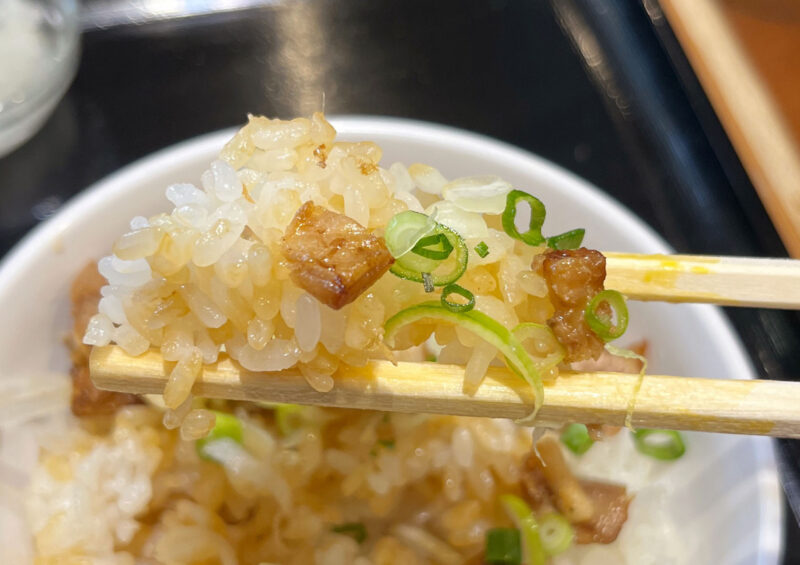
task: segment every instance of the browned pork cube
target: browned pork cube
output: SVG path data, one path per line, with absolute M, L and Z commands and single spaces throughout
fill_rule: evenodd
M 308 201 L 299 208 L 282 239 L 282 252 L 289 262 L 292 281 L 332 309 L 339 309 L 354 300 L 387 271 L 394 261 L 383 239 L 372 234 L 365 228 L 349 217 L 332 211 Z
M 590 543 L 609 544 L 616 540 L 628 516 L 628 508 L 632 498 L 627 492 L 624 486 L 594 481 L 581 481 L 581 485 L 594 504 L 595 512 L 591 519 L 586 522 L 575 525 L 577 544 L 586 544 Z
M 598 358 L 604 349 L 604 342 L 589 328 L 584 319 L 584 310 L 592 298 L 603 289 L 606 272 L 605 258 L 600 252 L 584 248 L 573 250 L 552 250 L 534 258 L 532 268 L 541 272 L 548 286 L 550 299 L 555 309 L 555 313 L 547 322 L 558 340 L 566 349 L 565 361 L 569 363 Z
M 552 250 L 544 254 L 543 265 L 543 275 L 549 287 L 551 300 L 556 309 L 574 307 L 584 308 L 595 295 L 604 289 L 604 282 L 606 275 L 606 265 L 605 258 L 599 251 L 583 248 L 572 250 Z

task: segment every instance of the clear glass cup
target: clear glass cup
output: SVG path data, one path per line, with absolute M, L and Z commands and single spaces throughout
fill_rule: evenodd
M 41 127 L 66 91 L 75 74 L 79 57 L 79 31 L 78 8 L 75 0 L 0 0 L 0 157 L 23 143 Z

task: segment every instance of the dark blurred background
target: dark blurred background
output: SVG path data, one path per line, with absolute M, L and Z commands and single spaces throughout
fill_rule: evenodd
M 680 252 L 785 257 L 786 252 L 670 28 L 655 0 L 423 1 L 230 1 L 225 12 L 213 12 L 213 3 L 187 2 L 154 12 L 137 3 L 89 0 L 82 11 L 83 53 L 76 80 L 43 129 L 30 142 L 0 160 L 0 256 L 35 225 L 52 214 L 71 196 L 118 168 L 156 150 L 203 133 L 243 123 L 248 112 L 284 117 L 308 114 L 324 105 L 328 114 L 380 114 L 440 122 L 493 136 L 544 156 L 596 184 L 636 212 Z M 800 365 L 800 326 L 797 314 L 777 311 L 728 310 L 761 375 L 779 379 L 791 377 Z M 792 502 L 798 501 L 798 449 L 792 441 L 778 443 L 785 486 Z M 788 511 L 786 563 L 800 563 L 800 531 Z

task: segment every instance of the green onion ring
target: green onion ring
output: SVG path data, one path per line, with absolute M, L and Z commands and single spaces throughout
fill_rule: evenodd
M 540 339 L 544 338 L 553 351 L 543 358 L 533 353 L 530 357 L 541 374 L 559 364 L 564 358 L 566 353 L 564 348 L 548 326 L 531 322 L 524 322 L 517 325 L 511 332 L 524 344 L 527 339 Z
M 634 442 L 637 450 L 641 453 L 659 460 L 666 461 L 675 460 L 683 456 L 686 450 L 685 444 L 680 433 L 673 430 L 651 429 L 640 429 L 633 432 Z
M 602 339 L 607 342 L 618 338 L 624 334 L 628 325 L 628 310 L 623 295 L 617 291 L 613 290 L 603 290 L 595 295 L 589 303 L 584 312 L 584 318 L 588 326 Z M 616 325 L 612 325 L 612 320 L 598 314 L 598 308 L 605 302 L 610 306 L 616 315 L 617 320 Z
M 586 425 L 577 423 L 573 423 L 565 427 L 560 437 L 562 443 L 571 451 L 577 455 L 582 455 L 591 448 L 594 442 L 589 435 Z
M 555 512 L 551 512 L 539 518 L 539 535 L 545 552 L 550 556 L 554 556 L 564 552 L 572 545 L 575 538 L 575 532 L 572 526 L 564 516 Z
M 409 210 L 394 215 L 388 222 L 384 235 L 385 244 L 394 258 L 398 258 L 411 251 L 420 239 L 434 232 L 437 223 L 427 215 Z
M 453 250 L 453 246 L 443 233 L 436 233 L 422 238 L 412 247 L 412 252 L 422 257 L 439 261 L 447 259 Z M 436 249 L 435 246 L 441 246 L 441 249 Z
M 513 190 L 507 194 L 506 207 L 501 216 L 502 224 L 504 230 L 510 237 L 520 240 L 529 245 L 535 246 L 544 243 L 545 239 L 542 235 L 541 231 L 546 215 L 546 210 L 544 204 L 537 198 L 532 195 L 522 191 L 517 190 Z M 517 229 L 515 223 L 517 210 L 517 206 L 520 201 L 524 201 L 529 203 L 531 210 L 531 214 L 528 231 L 521 234 Z
M 475 298 L 472 292 L 457 284 L 451 283 L 442 289 L 441 300 L 442 305 L 451 312 L 468 312 L 474 308 L 475 304 Z M 462 304 L 449 301 L 446 299 L 452 294 L 456 294 L 466 299 L 468 303 Z
M 454 253 L 450 254 L 445 261 L 436 260 L 425 257 L 415 252 L 408 252 L 397 258 L 390 269 L 393 274 L 404 279 L 424 283 L 423 273 L 430 273 L 433 286 L 445 286 L 457 280 L 466 270 L 468 262 L 468 249 L 462 237 L 452 230 L 441 224 L 435 224 L 433 236 L 439 234 L 446 238 Z M 440 268 L 444 265 L 444 269 Z

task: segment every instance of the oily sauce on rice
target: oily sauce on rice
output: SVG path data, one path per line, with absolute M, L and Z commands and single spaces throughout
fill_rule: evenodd
M 394 261 L 382 238 L 376 236 L 351 218 L 316 205 L 311 201 L 307 201 L 299 208 L 284 234 L 281 245 L 282 253 L 289 262 L 291 277 L 294 282 L 324 304 L 336 310 L 350 303 L 368 288 L 390 268 Z
M 447 179 L 430 166 L 380 168 L 381 150 L 374 142 L 336 143 L 335 132 L 320 113 L 309 120 L 277 121 L 253 116 L 202 178 L 202 188 L 176 184 L 167 191 L 175 210 L 136 222 L 101 266 L 107 283 L 90 264 L 74 283 L 73 412 L 82 417 L 107 414 L 108 433 L 84 440 L 96 447 L 95 464 L 104 469 L 103 453 L 113 453 L 137 469 L 139 504 L 125 518 L 132 535 L 118 536 L 110 549 L 159 562 L 281 563 L 363 565 L 431 563 L 430 547 L 439 547 L 433 562 L 481 563 L 487 529 L 511 525 L 497 498 L 509 493 L 525 498 L 537 515 L 558 508 L 572 521 L 578 543 L 612 543 L 621 531 L 631 498 L 624 486 L 578 478 L 561 455 L 562 446 L 550 435 L 541 439 L 544 460 L 559 473 L 542 473 L 542 460 L 530 455 L 531 432 L 507 421 L 299 407 L 298 426 L 282 424 L 275 407 L 191 398 L 191 383 L 221 351 L 261 372 L 296 367 L 316 390 L 330 391 L 339 365 L 358 365 L 384 354 L 384 324 L 389 316 L 432 297 L 419 284 L 385 274 L 394 260 L 379 234 L 396 213 L 429 209 Z M 475 309 L 511 330 L 522 322 L 547 323 L 567 350 L 566 362 L 594 359 L 601 370 L 605 353 L 602 340 L 587 327 L 582 312 L 605 283 L 605 258 L 594 250 L 555 251 L 511 239 L 494 216 L 460 212 L 457 219 L 477 229 L 461 229 L 471 258 L 460 282 L 475 295 Z M 135 396 L 99 391 L 89 381 L 86 366 L 89 348 L 80 341 L 91 317 L 98 316 L 89 342 L 100 346 L 112 342 L 135 353 L 156 347 L 182 370 L 180 402 L 166 403 L 170 410 L 140 403 Z M 414 327 L 409 342 L 423 343 L 433 334 L 452 363 L 467 364 L 480 339 L 451 325 L 433 322 Z M 193 441 L 207 434 L 190 432 L 190 422 L 215 423 L 213 412 L 241 421 L 244 439 L 221 444 L 218 460 L 206 460 Z M 334 525 L 361 522 L 370 537 L 363 545 L 336 533 Z M 97 303 L 101 285 L 127 308 L 124 317 Z M 594 438 L 621 443 L 613 428 L 590 429 Z M 146 466 L 124 447 L 137 444 L 150 460 Z M 122 508 L 115 497 L 104 492 L 109 509 Z M 503 358 L 497 350 L 488 350 L 486 364 Z M 481 243 L 488 255 L 473 252 Z M 136 339 L 122 344 L 119 335 Z M 78 465 L 78 458 L 58 464 Z

